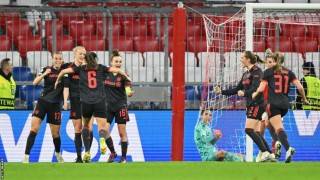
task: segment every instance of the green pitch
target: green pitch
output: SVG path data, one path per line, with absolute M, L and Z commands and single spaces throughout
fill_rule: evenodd
M 141 180 L 171 180 L 175 179 L 188 180 L 208 180 L 215 179 L 238 180 L 243 179 L 258 180 L 262 179 L 271 180 L 280 180 L 284 179 L 289 180 L 307 180 L 311 179 L 318 180 L 320 179 L 320 162 L 296 162 L 288 164 L 280 163 L 240 163 L 218 162 L 158 162 L 153 163 L 135 163 L 119 164 L 115 163 L 111 164 L 103 163 L 78 164 L 72 163 L 56 164 L 58 163 L 33 163 L 29 164 L 13 163 L 6 163 L 4 170 L 5 175 L 3 180 L 24 180 L 22 179 L 32 180 L 36 179 L 51 180 L 65 179 L 70 180 L 89 180 L 93 179 L 114 180 L 120 179 Z

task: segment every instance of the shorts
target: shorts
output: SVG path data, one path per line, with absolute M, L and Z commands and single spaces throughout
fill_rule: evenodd
M 107 121 L 110 125 L 112 123 L 114 118 L 115 118 L 115 122 L 118 124 L 126 124 L 127 121 L 129 121 L 129 118 L 127 106 L 123 106 L 115 110 L 109 106 L 108 108 L 108 105 L 105 106 L 107 106 L 106 110 L 107 108 Z
M 92 116 L 102 118 L 106 118 L 106 114 L 105 110 L 106 110 L 105 104 L 105 100 L 104 99 L 99 102 L 94 104 L 90 104 L 83 102 L 81 102 L 81 112 L 83 117 L 86 118 L 91 118 Z
M 47 114 L 47 123 L 57 125 L 61 125 L 61 104 L 59 103 L 54 103 L 46 102 L 46 101 L 42 99 L 38 99 L 37 105 L 36 106 L 32 114 L 32 116 L 34 116 L 39 118 L 42 120 L 44 119 Z
M 80 98 L 76 97 L 72 97 L 71 99 L 70 97 L 70 104 L 71 108 L 70 113 L 70 119 L 78 120 L 80 119 L 81 121 L 81 107 Z
M 271 104 L 268 104 L 266 110 L 266 111 L 268 114 L 269 119 L 277 115 L 281 115 L 281 117 L 283 117 L 287 114 L 288 110 L 287 108 L 283 109 L 275 106 Z
M 258 105 L 256 106 L 248 106 L 246 110 L 246 114 L 247 118 L 251 119 L 262 120 L 262 115 L 265 111 L 265 106 L 263 105 Z

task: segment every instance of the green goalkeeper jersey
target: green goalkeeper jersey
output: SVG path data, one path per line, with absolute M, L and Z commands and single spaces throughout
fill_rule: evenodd
M 214 144 L 215 141 L 214 140 L 213 130 L 211 129 L 210 125 L 205 123 L 201 120 L 199 120 L 196 125 L 195 127 L 194 134 L 194 140 L 201 157 L 202 161 L 206 161 L 215 160 L 215 156 L 214 155 L 217 150 Z

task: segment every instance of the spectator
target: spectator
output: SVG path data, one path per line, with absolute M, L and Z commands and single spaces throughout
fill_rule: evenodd
M 1 110 L 8 109 L 14 109 L 15 105 L 15 98 L 16 84 L 12 76 L 12 66 L 9 58 L 4 58 L 6 59 L 1 60 L 0 81 L 0 108 Z
M 303 86 L 308 100 L 310 104 L 308 105 L 303 105 L 301 100 L 301 96 L 299 95 L 297 96 L 296 103 L 296 108 L 299 110 L 303 110 L 301 109 L 308 110 L 320 110 L 320 79 L 316 77 L 314 65 L 312 62 L 305 62 L 302 67 L 303 69 L 303 71 L 304 77 L 300 80 Z

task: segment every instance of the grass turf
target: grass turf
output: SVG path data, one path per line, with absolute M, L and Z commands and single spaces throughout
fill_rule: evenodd
M 243 163 L 221 162 L 150 162 L 146 163 L 135 163 L 119 164 L 115 163 L 111 164 L 103 163 L 78 164 L 72 163 L 66 163 L 62 164 L 54 163 L 33 163 L 29 164 L 13 163 L 5 163 L 4 180 L 19 180 L 26 179 L 30 180 L 37 179 L 51 180 L 66 179 L 70 180 L 99 179 L 104 179 L 118 180 L 116 179 L 145 180 L 149 179 L 154 180 L 160 179 L 163 180 L 168 180 L 177 179 L 186 180 L 190 179 L 194 180 L 213 179 L 221 179 L 236 180 L 245 179 L 260 180 L 264 179 L 268 180 L 273 179 L 299 180 L 320 179 L 320 162 L 296 162 L 288 164 L 280 163 Z

